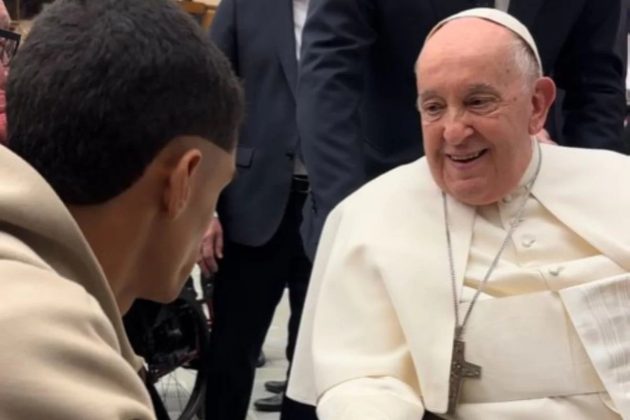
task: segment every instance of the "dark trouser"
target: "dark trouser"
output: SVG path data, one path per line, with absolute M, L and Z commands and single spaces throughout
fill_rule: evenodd
M 286 286 L 288 286 L 291 311 L 288 329 L 287 359 L 291 360 L 296 340 L 299 323 L 310 276 L 311 264 L 304 252 L 299 232 L 302 209 L 306 193 L 292 192 L 280 227 L 269 242 L 259 247 L 249 247 L 226 241 L 223 258 L 216 278 L 213 302 L 214 316 L 209 362 L 209 373 L 206 403 L 206 415 L 209 420 L 241 420 L 246 418 L 255 372 L 255 363 L 262 346 L 276 307 Z
M 285 395 L 283 400 L 282 409 L 281 413 L 280 420 L 315 420 L 317 419 L 315 407 L 310 405 L 303 404 L 289 398 Z

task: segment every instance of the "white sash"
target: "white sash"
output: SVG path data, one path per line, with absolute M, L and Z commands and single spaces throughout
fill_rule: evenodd
M 592 362 L 616 407 L 624 420 L 630 419 L 630 276 L 625 274 L 561 290 L 560 296 L 583 344 Z
M 464 336 L 466 361 L 482 366 L 482 379 L 465 379 L 462 392 L 461 403 L 482 403 L 518 401 L 551 397 L 564 397 L 600 393 L 606 391 L 580 341 L 557 292 L 548 291 L 495 299 L 479 300 L 473 310 Z

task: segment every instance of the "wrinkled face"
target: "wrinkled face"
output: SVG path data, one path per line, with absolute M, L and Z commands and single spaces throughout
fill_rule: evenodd
M 417 64 L 418 106 L 420 110 L 425 152 L 433 178 L 440 188 L 461 202 L 472 205 L 482 205 L 495 202 L 516 188 L 529 163 L 532 153 L 530 136 L 538 131 L 538 119 L 533 118 L 532 88 L 514 61 L 512 52 L 513 36 L 507 29 L 480 19 L 464 18 L 447 23 L 427 41 Z

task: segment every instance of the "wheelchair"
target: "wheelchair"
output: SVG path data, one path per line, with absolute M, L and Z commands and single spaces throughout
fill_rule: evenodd
M 198 299 L 190 277 L 179 296 L 173 303 L 163 304 L 142 300 L 137 300 L 123 319 L 129 339 L 135 352 L 145 359 L 146 371 L 145 383 L 152 398 L 158 419 L 204 420 L 204 402 L 207 373 L 205 362 L 209 346 L 212 282 L 208 279 L 202 279 L 202 298 Z

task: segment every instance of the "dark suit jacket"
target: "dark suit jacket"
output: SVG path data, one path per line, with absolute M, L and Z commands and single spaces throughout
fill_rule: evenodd
M 297 63 L 291 0 L 222 0 L 211 27 L 211 38 L 230 60 L 238 76 L 243 79 L 246 102 L 246 117 L 242 128 L 236 157 L 237 177 L 219 198 L 218 211 L 227 239 L 247 246 L 258 246 L 267 242 L 276 231 L 281 221 L 288 201 L 298 141 L 295 112 L 296 108 L 295 89 L 297 82 Z
M 304 211 L 313 215 L 303 226 L 303 234 L 308 253 L 313 255 L 325 217 L 340 200 L 371 178 L 395 166 L 416 159 L 423 153 L 418 112 L 415 108 L 416 95 L 414 64 L 428 31 L 441 19 L 475 5 L 470 0 L 312 0 L 304 32 L 298 90 L 298 125 L 312 188 L 311 202 Z M 552 131 L 552 136 L 562 144 L 622 150 L 621 134 L 624 111 L 624 65 L 616 46 L 622 0 L 511 0 L 509 12 L 521 20 L 531 31 L 539 47 L 545 73 L 554 77 L 558 86 L 566 91 L 563 109 L 564 124 L 561 131 Z

